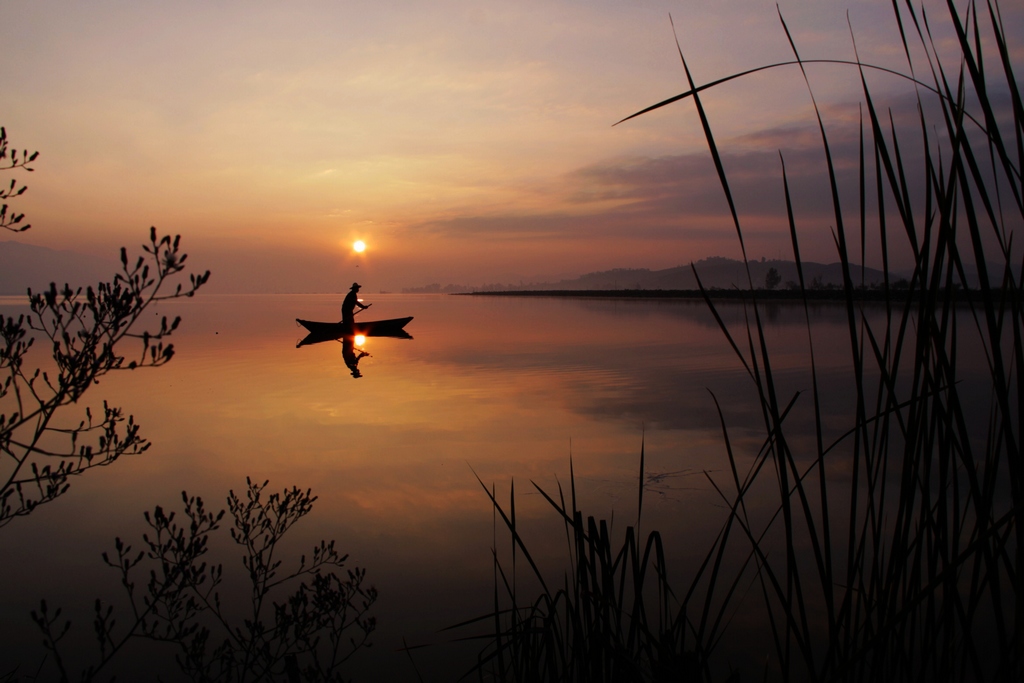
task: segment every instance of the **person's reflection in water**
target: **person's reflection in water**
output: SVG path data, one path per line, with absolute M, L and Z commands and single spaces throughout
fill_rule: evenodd
M 370 354 L 362 349 L 358 349 L 358 354 L 354 342 L 354 337 L 346 335 L 342 341 L 343 346 L 342 351 L 344 361 L 346 365 L 350 370 L 353 377 L 358 379 L 362 376 L 361 372 L 358 368 L 358 363 L 361 358 Z

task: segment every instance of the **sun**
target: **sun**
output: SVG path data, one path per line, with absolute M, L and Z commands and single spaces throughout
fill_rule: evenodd
M 366 249 L 366 243 L 362 240 L 356 240 L 352 246 L 354 251 L 358 253 L 363 253 Z
M 354 340 L 354 345 L 361 347 L 365 344 L 367 338 L 363 335 L 355 335 Z

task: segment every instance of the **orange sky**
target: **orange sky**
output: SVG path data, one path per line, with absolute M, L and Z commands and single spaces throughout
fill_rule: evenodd
M 7 0 L 0 7 L 6 43 L 0 73 L 4 87 L 3 124 L 15 145 L 41 151 L 28 193 L 18 203 L 35 227 L 17 240 L 114 258 L 118 246 L 140 244 L 150 225 L 182 236 L 195 264 L 214 271 L 213 287 L 222 291 L 324 291 L 359 278 L 370 291 L 436 283 L 471 284 L 554 279 L 612 267 L 666 268 L 713 255 L 739 257 L 738 246 L 692 103 L 686 101 L 613 128 L 614 121 L 685 89 L 669 21 L 670 12 L 695 78 L 700 82 L 792 57 L 772 0 L 471 2 L 176 2 Z M 751 257 L 790 258 L 777 154 L 783 150 L 805 201 L 798 214 L 808 260 L 834 261 L 827 203 L 821 201 L 822 156 L 807 92 L 797 69 L 787 69 L 741 80 L 707 93 L 705 101 L 737 192 Z M 852 59 L 847 11 L 864 61 L 905 68 L 889 1 L 826 3 L 798 0 L 779 3 L 804 56 Z M 850 68 L 816 67 L 810 74 L 838 150 L 854 148 L 859 96 L 857 73 Z M 871 82 L 900 115 L 914 94 L 890 77 Z M 357 238 L 367 241 L 367 253 L 354 259 L 349 246 Z M 1003 7 L 1009 26 L 1020 26 L 1020 10 Z

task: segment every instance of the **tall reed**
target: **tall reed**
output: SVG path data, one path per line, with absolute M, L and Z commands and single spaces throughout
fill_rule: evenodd
M 570 493 L 568 505 L 560 483 L 556 498 L 534 483 L 535 487 L 563 521 L 571 567 L 559 584 L 549 585 L 518 529 L 514 480 L 510 490 L 508 509 L 501 505 L 494 490 L 481 483 L 501 521 L 495 529 L 493 611 L 486 616 L 455 625 L 453 629 L 489 621 L 492 629 L 483 638 L 487 643 L 471 673 L 498 681 L 590 681 L 627 682 L 654 680 L 679 680 L 675 675 L 682 672 L 688 680 L 700 680 L 700 657 L 682 647 L 688 641 L 683 624 L 677 622 L 678 602 L 669 585 L 661 533 L 652 530 L 644 539 L 639 530 L 643 504 L 644 451 L 641 445 L 637 526 L 628 526 L 619 540 L 607 520 L 584 516 L 577 504 L 575 479 L 570 458 Z M 497 527 L 509 531 L 511 543 L 511 566 L 502 565 L 497 548 Z M 540 595 L 523 600 L 519 590 L 528 578 L 540 585 Z M 519 576 L 520 557 L 528 566 L 527 577 Z
M 730 330 L 707 291 L 704 298 L 757 391 L 765 441 L 749 467 L 732 446 L 726 413 L 719 407 L 729 479 L 708 478 L 730 510 L 701 570 L 686 591 L 673 593 L 665 579 L 661 538 L 652 532 L 642 549 L 632 529 L 616 555 L 603 526 L 583 520 L 575 505 L 548 497 L 565 521 L 573 551 L 565 585 L 553 591 L 542 582 L 542 597 L 525 605 L 495 557 L 494 632 L 481 664 L 498 680 L 722 680 L 713 656 L 723 636 L 723 616 L 738 603 L 736 586 L 753 580 L 760 598 L 745 608 L 764 624 L 763 640 L 770 643 L 762 675 L 769 680 L 851 681 L 1024 680 L 1024 530 L 1018 516 L 1024 502 L 1020 441 L 1024 410 L 1024 321 L 1020 249 L 1013 246 L 1013 232 L 1024 224 L 1024 106 L 1013 66 L 1014 52 L 996 0 L 959 10 L 948 0 L 946 20 L 960 50 L 953 62 L 940 53 L 929 15 L 909 4 L 892 3 L 909 74 L 902 74 L 917 97 L 919 128 L 908 138 L 875 100 L 866 73 L 877 69 L 857 59 L 846 63 L 858 72 L 863 96 L 855 207 L 844 206 L 832 146 L 805 67 L 813 61 L 803 59 L 783 19 L 794 60 L 757 69 L 800 68 L 814 107 L 830 187 L 834 241 L 843 270 L 852 406 L 848 430 L 833 436 L 825 423 L 811 312 L 804 296 L 810 378 L 809 393 L 783 394 L 773 368 L 759 294 L 750 277 L 746 327 Z M 881 324 L 857 301 L 855 259 L 862 261 L 873 230 L 889 285 L 892 251 L 903 248 L 914 260 L 909 297 L 885 297 Z M 745 258 L 744 228 L 700 93 L 746 72 L 697 87 L 680 48 L 689 90 L 633 116 L 688 98 L 697 110 Z M 959 368 L 967 352 L 983 354 L 992 389 L 983 403 L 964 386 Z M 783 154 L 779 176 L 802 293 L 806 293 L 793 200 Z M 792 430 L 786 418 L 800 409 L 813 412 L 813 446 Z M 510 515 L 489 494 L 518 551 L 539 575 Z M 648 614 L 643 595 L 657 595 L 656 618 Z M 964 296 L 971 270 L 978 272 L 977 292 Z M 768 515 L 756 513 L 768 494 L 773 502 Z

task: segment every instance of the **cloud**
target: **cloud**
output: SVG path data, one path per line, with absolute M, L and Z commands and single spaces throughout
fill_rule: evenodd
M 709 151 L 705 150 L 658 156 L 617 156 L 582 166 L 531 189 L 533 210 L 499 206 L 484 213 L 464 213 L 411 224 L 410 231 L 455 238 L 485 237 L 493 240 L 536 239 L 564 239 L 625 236 L 638 239 L 732 238 L 732 232 L 719 229 L 730 222 L 725 194 Z M 728 183 L 743 228 L 752 232 L 772 230 L 787 238 L 783 168 L 799 226 L 808 226 L 820 232 L 823 241 L 832 242 L 828 227 L 836 224 L 824 144 L 814 117 L 807 121 L 765 128 L 717 142 Z M 866 207 L 870 215 L 875 204 L 874 173 L 870 126 L 865 108 L 856 99 L 822 106 L 828 145 L 846 222 L 856 222 L 859 210 L 861 123 L 863 116 L 867 192 Z M 903 92 L 876 101 L 884 127 L 894 127 L 903 165 L 912 169 L 923 163 L 917 93 Z M 928 121 L 941 122 L 935 98 L 925 92 L 920 98 Z M 923 198 L 923 186 L 911 184 L 913 198 Z M 894 155 L 896 147 L 886 130 L 887 144 Z M 1005 97 L 996 97 L 1004 109 L 1010 103 Z M 932 136 L 942 138 L 941 128 L 934 126 Z
M 545 197 L 542 203 L 555 208 L 530 211 L 502 208 L 483 214 L 465 214 L 434 219 L 409 225 L 410 231 L 457 238 L 482 237 L 498 240 L 529 238 L 559 239 L 624 236 L 655 239 L 723 236 L 720 229 L 711 227 L 728 221 L 728 207 L 722 186 L 709 153 L 705 150 L 691 153 L 653 157 L 634 156 L 611 158 L 578 168 L 532 191 Z M 780 154 L 768 145 L 788 143 L 784 161 L 796 204 L 825 218 L 831 210 L 820 139 L 801 128 L 792 127 L 766 131 L 740 141 L 740 148 L 759 147 L 751 151 L 723 152 L 722 159 L 732 193 L 743 220 L 755 231 L 767 223 L 776 225 L 785 212 Z M 837 137 L 833 147 L 844 187 L 855 181 L 856 163 L 848 159 L 856 150 L 856 141 Z

